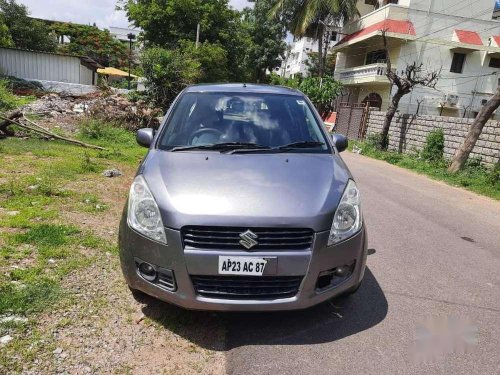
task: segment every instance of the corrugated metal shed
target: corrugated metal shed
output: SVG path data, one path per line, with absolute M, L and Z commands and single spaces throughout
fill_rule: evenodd
M 0 48 L 0 73 L 28 80 L 40 80 L 90 85 L 95 84 L 95 70 L 101 66 L 90 58 L 71 55 L 24 50 L 9 48 Z

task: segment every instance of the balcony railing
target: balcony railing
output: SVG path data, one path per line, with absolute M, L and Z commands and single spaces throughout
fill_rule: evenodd
M 378 81 L 385 81 L 386 69 L 386 64 L 381 62 L 378 63 L 344 69 L 336 71 L 335 76 L 341 81 L 352 81 L 352 83 L 356 83 L 359 81 L 365 82 Z

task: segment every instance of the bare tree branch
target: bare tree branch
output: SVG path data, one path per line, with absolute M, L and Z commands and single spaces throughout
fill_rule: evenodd
M 0 119 L 11 124 L 14 124 L 24 129 L 41 134 L 57 139 L 67 142 L 79 145 L 86 148 L 91 148 L 99 150 L 106 150 L 105 148 L 98 146 L 90 144 L 85 143 L 80 141 L 64 137 L 56 134 L 27 119 L 24 117 L 29 123 L 34 125 L 34 127 L 27 125 L 15 120 L 1 114 L 0 115 Z
M 415 86 L 422 86 L 431 88 L 435 88 L 436 85 L 441 72 L 441 67 L 438 71 L 424 72 L 422 63 L 418 64 L 414 61 L 411 65 L 407 65 L 401 75 L 398 75 L 397 71 L 393 70 L 389 52 L 388 44 L 386 35 L 387 29 L 383 29 L 382 32 L 382 36 L 383 44 L 386 56 L 386 75 L 391 85 L 396 87 L 397 89 L 393 96 L 387 110 L 381 135 L 380 143 L 381 149 L 387 149 L 389 141 L 388 136 L 391 123 L 399 105 L 400 99 L 405 95 L 411 92 Z

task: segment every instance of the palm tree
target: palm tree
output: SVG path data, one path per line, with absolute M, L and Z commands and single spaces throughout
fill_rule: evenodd
M 311 37 L 318 40 L 318 64 L 319 76 L 323 75 L 324 60 L 328 49 L 328 40 L 325 48 L 323 50 L 323 43 L 326 29 L 331 25 L 335 25 L 348 20 L 359 13 L 356 7 L 356 0 L 277 0 L 270 12 L 271 17 L 279 16 L 285 19 L 288 25 L 288 30 L 296 37 Z

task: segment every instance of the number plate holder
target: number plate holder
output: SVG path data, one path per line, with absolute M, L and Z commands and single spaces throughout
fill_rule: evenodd
M 276 275 L 277 270 L 277 257 L 263 257 L 225 256 L 219 256 L 218 263 L 218 273 L 224 275 L 256 276 Z

